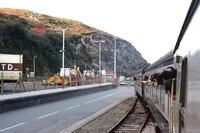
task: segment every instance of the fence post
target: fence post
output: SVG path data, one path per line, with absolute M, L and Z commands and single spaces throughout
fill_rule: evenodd
M 78 82 L 77 74 L 75 78 L 76 85 L 77 87 L 77 80 Z
M 38 82 L 38 89 L 40 89 L 40 82 Z
M 56 78 L 55 80 L 56 77 L 54 73 L 54 89 L 56 89 Z
M 14 83 L 13 86 L 13 93 L 17 92 L 16 91 L 17 83 Z
M 47 89 L 47 74 L 45 70 L 45 89 Z

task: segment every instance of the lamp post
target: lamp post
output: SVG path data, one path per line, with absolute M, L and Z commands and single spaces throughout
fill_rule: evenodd
M 60 72 L 63 72 L 62 81 L 62 87 L 64 90 L 64 85 L 65 87 L 64 82 L 64 78 L 65 74 L 64 69 L 64 62 L 65 48 L 65 31 L 66 29 L 61 30 L 63 31 L 63 46 L 62 50 L 59 51 L 62 52 L 62 71 Z
M 35 58 L 38 56 L 34 55 L 36 56 L 33 56 L 33 67 L 34 77 L 34 81 L 33 88 L 35 91 Z
M 65 49 L 65 30 L 74 30 L 70 28 L 64 28 L 66 29 L 62 29 L 63 33 L 63 46 L 62 50 L 59 51 L 62 52 L 62 69 L 63 73 L 62 80 L 62 87 L 64 90 L 64 78 L 65 74 L 64 69 L 64 63 Z
M 65 31 L 66 29 L 63 29 L 63 49 L 62 49 L 62 68 L 64 72 L 64 54 L 65 54 L 65 50 L 64 50 L 65 49 Z M 64 74 L 63 74 L 64 75 Z M 64 77 L 64 76 L 63 77 Z

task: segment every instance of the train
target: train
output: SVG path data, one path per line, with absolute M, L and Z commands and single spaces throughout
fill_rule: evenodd
M 162 57 L 155 62 L 149 65 L 144 68 L 134 71 L 134 87 L 137 94 L 141 98 L 146 101 L 151 111 L 156 114 L 156 125 L 161 132 L 176 133 L 200 133 L 200 7 L 199 9 L 200 1 L 198 0 L 192 0 L 176 42 L 174 48 Z M 158 80 L 152 81 L 151 80 L 152 75 L 158 74 L 162 74 L 167 68 L 174 68 L 176 71 L 176 76 L 172 78 L 170 86 L 171 93 L 166 92 L 166 82 L 167 81 L 163 80 L 163 84 L 157 84 Z

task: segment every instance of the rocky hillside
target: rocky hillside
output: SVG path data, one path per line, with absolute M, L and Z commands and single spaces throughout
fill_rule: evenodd
M 62 62 L 61 58 L 62 54 L 58 52 L 62 49 L 62 29 L 67 28 L 65 32 L 65 67 L 73 67 L 74 61 L 81 69 L 81 70 L 94 68 L 96 71 L 98 68 L 98 51 L 99 45 L 96 41 L 104 40 L 106 42 L 102 42 L 102 69 L 106 69 L 113 70 L 114 54 L 112 50 L 114 50 L 114 39 L 112 35 L 79 22 L 67 19 L 53 17 L 36 13 L 34 12 L 23 10 L 0 8 L 0 53 L 17 54 L 24 54 L 24 63 L 23 67 L 25 72 L 25 68 L 30 68 L 32 71 L 32 64 L 33 56 L 37 54 L 36 63 L 36 75 L 44 75 L 46 72 L 50 75 L 55 72 L 59 72 L 60 67 Z M 142 58 L 141 54 L 135 49 L 133 45 L 126 41 L 122 39 L 117 37 L 117 70 L 117 74 L 130 75 L 132 71 L 143 67 L 147 64 L 146 60 Z

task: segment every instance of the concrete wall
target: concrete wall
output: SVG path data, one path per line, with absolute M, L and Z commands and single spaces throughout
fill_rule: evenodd
M 52 92 L 50 93 L 45 93 L 29 95 L 25 96 L 27 95 L 12 97 L 13 96 L 2 98 L 0 100 L 0 112 L 3 112 L 12 110 L 29 106 L 37 106 L 37 105 L 46 103 L 55 101 L 69 98 L 79 96 L 88 94 L 100 91 L 109 90 L 107 89 L 112 89 L 116 88 L 116 85 L 112 84 L 108 84 L 104 85 L 97 85 L 93 87 L 91 86 L 84 86 L 84 89 L 81 88 L 72 90 L 72 89 L 69 90 L 67 89 L 63 91 Z M 12 95 L 11 93 L 10 95 Z

